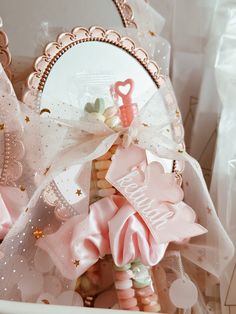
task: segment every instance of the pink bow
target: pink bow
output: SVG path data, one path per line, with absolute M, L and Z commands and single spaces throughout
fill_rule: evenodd
M 143 264 L 151 266 L 156 265 L 163 257 L 168 244 L 165 237 L 161 237 L 158 241 L 153 237 L 147 226 L 140 216 L 124 197 L 120 196 L 115 196 L 102 199 L 91 205 L 89 214 L 82 222 L 80 216 L 76 216 L 70 219 L 62 225 L 56 233 L 47 236 L 38 240 L 36 245 L 48 252 L 55 264 L 64 276 L 70 279 L 75 279 L 81 275 L 100 258 L 104 257 L 107 254 L 112 254 L 115 264 L 119 266 L 132 262 L 135 258 L 140 258 Z M 187 205 L 182 202 L 178 204 L 168 205 L 174 207 L 177 212 L 182 212 L 186 216 L 186 211 L 183 211 L 183 207 Z M 190 216 L 187 215 L 186 220 L 193 222 L 196 215 Z
M 18 217 L 22 211 L 25 205 L 27 204 L 28 198 L 25 192 L 20 191 L 18 188 L 5 186 L 0 186 L 0 239 L 3 239 L 4 237 L 7 233 L 12 225 Z

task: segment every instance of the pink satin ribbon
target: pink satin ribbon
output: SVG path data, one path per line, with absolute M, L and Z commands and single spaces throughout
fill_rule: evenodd
M 76 216 L 70 219 L 62 225 L 56 233 L 44 237 L 38 240 L 36 245 L 48 252 L 57 267 L 66 278 L 70 279 L 74 279 L 80 276 L 91 266 L 96 263 L 98 259 L 103 257 L 107 254 L 112 254 L 115 264 L 121 266 L 133 261 L 136 258 L 140 258 L 145 265 L 155 265 L 162 259 L 168 244 L 158 244 L 153 237 L 146 225 L 132 206 L 121 196 L 114 196 L 109 198 L 108 197 L 100 200 L 90 206 L 90 213 L 81 223 L 81 216 Z M 79 261 L 79 267 L 75 266 L 74 261 Z
M 27 204 L 28 198 L 25 192 L 20 191 L 19 189 L 14 187 L 0 186 L 0 239 L 3 239 L 15 221 L 17 219 L 24 208 L 25 205 Z

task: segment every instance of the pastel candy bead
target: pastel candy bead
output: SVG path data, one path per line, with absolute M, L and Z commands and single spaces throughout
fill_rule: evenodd
M 114 116 L 118 113 L 118 108 L 116 106 L 113 106 L 106 108 L 103 114 L 104 115 L 106 119 L 110 118 Z
M 153 294 L 153 288 L 152 290 L 151 286 L 147 286 L 147 287 L 139 289 L 136 290 L 137 294 L 142 297 L 143 295 L 143 297 L 147 297 Z
M 99 113 L 103 113 L 105 108 L 105 103 L 103 98 L 97 98 L 94 105 L 95 111 Z
M 149 277 L 141 281 L 134 280 L 134 281 L 133 283 L 135 288 L 143 288 L 149 286 L 151 283 L 151 278 Z
M 141 300 L 142 304 L 146 305 L 150 304 L 154 304 L 157 303 L 158 299 L 157 295 L 156 294 L 155 292 L 153 295 L 146 297 L 141 297 Z
M 139 307 L 138 306 L 134 306 L 136 307 L 129 308 L 129 311 L 140 311 Z
M 103 161 L 96 161 L 94 164 L 96 169 L 99 170 L 104 170 L 109 168 L 111 164 L 111 161 L 110 160 L 107 160 Z
M 92 117 L 91 121 L 94 121 L 92 119 L 96 118 L 94 119 L 104 122 L 105 120 L 105 118 L 101 113 L 93 112 L 88 116 L 88 119 L 91 120 L 89 118 Z
M 115 194 L 116 192 L 117 191 L 113 188 L 108 188 L 110 189 L 102 189 L 98 191 L 98 196 L 103 197 L 107 197 Z
M 105 189 L 112 188 L 112 185 L 106 180 L 98 180 L 97 182 L 97 186 L 102 189 Z
M 131 264 L 129 263 L 127 264 L 126 264 L 123 266 L 118 266 L 114 265 L 115 272 L 116 271 L 126 271 L 130 269 L 131 268 Z
M 132 267 L 132 268 L 134 275 L 134 279 L 138 281 L 140 281 L 145 280 L 145 279 L 150 277 L 149 271 L 148 268 L 143 265 L 138 266 Z
M 103 170 L 101 171 L 97 171 L 96 175 L 98 179 L 105 179 L 107 172 L 107 170 Z
M 105 154 L 95 160 L 107 160 L 111 158 L 112 156 L 111 152 L 107 151 L 109 152 L 106 152 Z
M 122 309 L 129 309 L 134 307 L 137 306 L 137 299 L 133 297 L 134 298 L 125 299 L 121 299 L 119 300 L 119 304 Z
M 89 114 L 90 113 L 94 112 L 94 107 L 92 103 L 87 103 L 85 106 L 85 112 L 86 110 Z
M 133 277 L 133 272 L 129 270 L 130 271 L 126 271 L 116 272 L 115 275 L 115 280 L 122 280 L 120 281 L 124 280 L 129 279 Z
M 156 305 L 145 305 L 143 308 L 144 312 L 158 313 L 161 309 L 159 304 L 154 304 Z
M 135 290 L 131 288 L 130 288 L 126 290 L 117 290 L 117 295 L 118 299 L 127 299 L 131 298 L 135 296 Z
M 116 289 L 121 290 L 123 290 L 131 288 L 133 284 L 132 281 L 133 280 L 127 279 L 129 280 L 119 281 L 115 281 L 115 285 Z
M 106 120 L 105 121 L 106 125 L 111 128 L 117 127 L 120 123 L 121 122 L 119 117 L 117 116 L 115 116 L 110 118 Z

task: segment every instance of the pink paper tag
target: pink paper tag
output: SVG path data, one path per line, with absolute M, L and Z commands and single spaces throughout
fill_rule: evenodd
M 180 241 L 187 238 L 205 233 L 207 230 L 201 226 L 195 223 L 195 214 L 193 210 L 182 201 L 183 197 L 183 192 L 180 186 L 176 183 L 175 178 L 173 173 L 165 173 L 162 165 L 158 162 L 153 162 L 148 165 L 145 151 L 138 147 L 132 145 L 125 149 L 119 148 L 113 157 L 111 165 L 106 176 L 106 180 L 110 182 L 130 203 L 141 216 L 158 243 L 167 243 L 173 241 Z

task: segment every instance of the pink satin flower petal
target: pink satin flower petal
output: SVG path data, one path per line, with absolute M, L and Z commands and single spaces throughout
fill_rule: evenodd
M 72 218 L 65 222 L 56 233 L 44 237 L 38 240 L 36 245 L 48 252 L 54 263 L 64 276 L 69 279 L 75 279 L 81 275 L 100 258 L 107 254 L 112 253 L 114 260 L 117 265 L 123 265 L 139 257 L 147 265 L 154 265 L 158 263 L 163 256 L 167 246 L 167 244 L 158 245 L 143 221 L 129 203 L 122 196 L 112 196 L 114 197 L 102 199 L 90 206 L 90 214 L 83 220 L 78 216 Z M 76 268 L 75 261 L 79 261 L 79 264 Z
M 57 267 L 66 278 L 71 279 L 75 279 L 81 275 L 100 258 L 110 253 L 110 249 L 108 231 L 108 221 L 114 216 L 118 209 L 115 203 L 110 198 L 105 198 L 90 206 L 90 213 L 82 222 L 80 216 L 76 216 L 70 219 L 63 224 L 56 233 L 44 237 L 37 241 L 36 245 L 48 252 L 48 253 Z M 79 264 L 76 268 L 75 261 L 79 261 Z
M 130 204 L 126 201 L 113 218 L 108 222 L 109 226 L 109 232 L 111 251 L 116 265 L 121 266 L 131 262 L 136 258 L 140 258 L 143 264 L 151 266 L 155 265 L 161 260 L 164 255 L 165 251 L 167 247 L 167 244 L 158 244 L 156 240 L 155 240 L 144 222 L 139 215 Z M 119 198 L 112 198 L 116 202 Z

